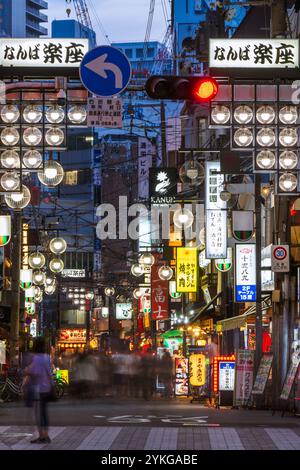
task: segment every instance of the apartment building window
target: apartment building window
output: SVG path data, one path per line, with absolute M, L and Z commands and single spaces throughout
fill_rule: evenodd
M 137 50 L 136 48 L 136 57 L 139 58 L 143 58 L 143 50 L 142 48 L 138 48 Z
M 154 48 L 148 48 L 147 51 L 147 57 L 151 58 L 154 57 Z
M 133 57 L 133 53 L 132 49 L 125 49 L 125 54 L 127 57 L 127 58 L 131 59 Z

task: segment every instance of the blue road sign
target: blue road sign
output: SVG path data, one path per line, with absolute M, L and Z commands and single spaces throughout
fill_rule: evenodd
M 131 77 L 131 66 L 126 56 L 117 48 L 109 46 L 100 46 L 93 49 L 86 54 L 83 59 L 80 66 L 80 77 L 85 88 L 93 94 L 102 97 L 110 97 L 120 93 L 127 87 Z

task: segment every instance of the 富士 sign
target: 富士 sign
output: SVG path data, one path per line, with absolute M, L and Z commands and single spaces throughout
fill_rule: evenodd
M 197 248 L 179 247 L 181 248 L 177 248 L 176 280 L 176 292 L 197 292 L 198 286 L 198 255 Z
M 271 252 L 271 268 L 273 272 L 289 272 L 290 270 L 289 249 L 289 245 L 272 245 Z
M 49 38 L 0 38 L 0 66 L 5 67 L 49 67 L 74 68 L 79 67 L 83 58 L 88 51 L 89 47 L 88 39 L 78 39 L 74 38 L 68 39 L 63 38 L 59 39 Z
M 236 244 L 235 269 L 235 302 L 256 302 L 256 248 L 255 244 Z
M 209 52 L 209 67 L 214 68 L 263 68 L 267 69 L 272 68 L 294 68 L 299 67 L 299 39 L 221 39 L 210 39 Z

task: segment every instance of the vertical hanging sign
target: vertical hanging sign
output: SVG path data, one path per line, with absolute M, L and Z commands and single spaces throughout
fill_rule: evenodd
M 169 302 L 168 304 L 169 296 L 168 298 L 169 290 L 168 281 L 160 279 L 158 273 L 160 266 L 159 264 L 154 264 L 151 269 L 151 305 L 152 315 L 151 313 L 152 320 L 165 320 L 169 318 Z
M 0 246 L 4 246 L 8 244 L 10 240 L 11 236 L 11 216 L 9 215 L 3 215 L 1 216 L 0 217 Z
M 178 293 L 185 292 L 187 293 L 192 292 L 197 292 L 198 288 L 198 255 L 197 248 L 179 247 L 181 248 L 177 248 L 177 253 L 176 257 L 177 261 L 176 270 L 176 289 Z
M 235 302 L 256 302 L 256 248 L 255 244 L 236 244 L 235 263 Z

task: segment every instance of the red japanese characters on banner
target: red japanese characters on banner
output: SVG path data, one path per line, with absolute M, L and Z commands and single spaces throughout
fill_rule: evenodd
M 153 264 L 151 271 L 151 308 L 152 312 L 151 316 L 152 320 L 165 320 L 169 318 L 169 297 L 168 299 L 169 292 L 169 288 L 168 281 L 162 280 L 159 278 L 158 273 L 160 266 L 159 264 Z

